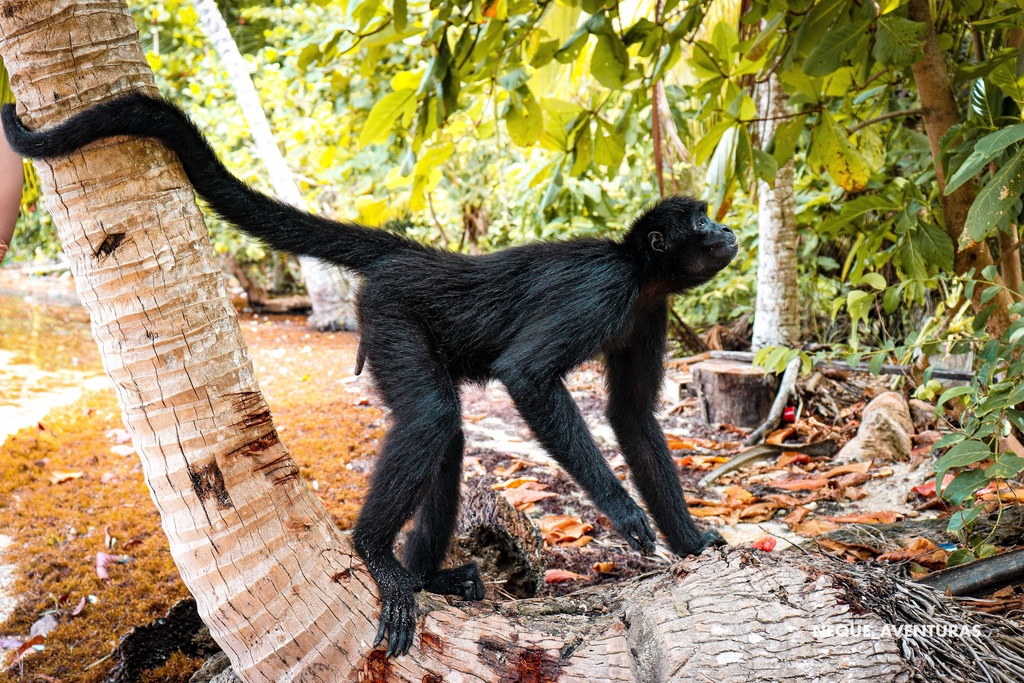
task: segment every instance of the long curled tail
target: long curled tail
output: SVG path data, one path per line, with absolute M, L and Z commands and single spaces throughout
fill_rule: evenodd
M 420 245 L 384 231 L 312 215 L 252 189 L 227 170 L 197 127 L 182 110 L 164 100 L 139 93 L 134 93 L 97 105 L 46 131 L 29 131 L 16 115 L 14 105 L 4 105 L 2 112 L 4 132 L 11 147 L 21 155 L 31 158 L 52 158 L 69 154 L 96 140 L 117 135 L 156 138 L 176 153 L 198 194 L 205 199 L 217 214 L 246 232 L 280 250 L 320 258 L 365 273 L 388 257 L 402 251 L 423 249 Z

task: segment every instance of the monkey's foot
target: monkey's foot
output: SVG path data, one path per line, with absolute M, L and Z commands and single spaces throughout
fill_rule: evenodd
M 649 553 L 654 553 L 657 538 L 645 513 L 631 501 L 632 505 L 626 509 L 614 515 L 609 515 L 612 521 L 612 525 L 627 542 L 633 550 Z
M 372 647 L 376 647 L 383 641 L 386 631 L 388 640 L 387 657 L 400 656 L 408 652 L 413 642 L 416 619 L 416 605 L 415 594 L 407 576 L 395 581 L 387 580 L 377 580 L 381 601 L 381 613 L 378 630 Z
M 727 541 L 715 530 L 710 530 L 701 535 L 702 546 L 700 549 L 695 555 L 699 554 L 709 547 L 719 547 L 728 545 Z
M 470 563 L 459 567 L 450 569 L 440 570 L 434 573 L 425 580 L 423 588 L 432 593 L 457 596 L 464 600 L 482 600 L 485 596 L 485 588 L 476 563 Z

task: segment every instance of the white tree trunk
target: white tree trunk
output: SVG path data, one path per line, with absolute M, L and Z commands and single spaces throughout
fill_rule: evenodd
M 800 339 L 800 306 L 797 276 L 797 260 L 798 238 L 795 216 L 793 182 L 794 162 L 790 160 L 779 168 L 774 188 L 762 181 L 758 181 L 759 206 L 758 215 L 759 242 L 758 257 L 758 280 L 752 346 L 755 350 L 767 346 L 797 346 Z M 770 139 L 781 120 L 777 118 L 787 113 L 786 104 L 787 96 L 774 74 L 759 89 L 759 114 L 768 118 L 761 130 L 761 145 Z
M 214 0 L 191 0 L 208 38 L 224 65 L 256 146 L 257 153 L 267 170 L 276 198 L 305 210 L 306 205 L 291 171 L 277 144 L 249 73 L 248 66 L 241 54 Z M 299 260 L 305 282 L 312 304 L 313 311 L 309 321 L 312 327 L 321 330 L 355 329 L 355 317 L 352 304 L 354 290 L 351 277 L 343 273 L 338 267 L 307 256 L 300 256 Z

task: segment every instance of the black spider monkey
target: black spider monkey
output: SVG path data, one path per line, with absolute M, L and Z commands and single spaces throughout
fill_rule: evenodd
M 604 357 L 609 393 L 607 414 L 636 485 L 672 552 L 684 557 L 723 541 L 715 531 L 700 532 L 689 515 L 675 468 L 655 414 L 662 379 L 668 296 L 707 281 L 736 257 L 738 241 L 730 229 L 709 219 L 705 203 L 686 197 L 667 197 L 640 214 L 622 240 L 588 239 L 524 245 L 477 257 L 437 250 L 377 229 L 311 215 L 255 191 L 229 173 L 187 115 L 167 101 L 132 93 L 84 111 L 46 132 L 26 130 L 10 104 L 1 112 L 6 136 L 15 151 L 35 159 L 66 155 L 97 139 L 118 135 L 156 138 L 175 151 L 197 192 L 227 221 L 276 248 L 333 262 L 360 273 L 365 280 L 359 299 L 361 352 L 393 417 L 354 534 L 354 542 L 380 590 L 382 610 L 374 647 L 388 634 L 388 656 L 405 654 L 411 646 L 415 627 L 415 592 L 422 589 L 479 601 L 485 590 L 476 565 L 440 569 L 456 519 L 464 441 L 458 387 L 464 382 L 501 381 L 541 445 L 568 471 L 634 550 L 653 551 L 656 538 L 645 515 L 606 464 L 563 380 L 570 370 L 601 353 Z M 397 533 L 416 514 L 402 565 L 392 552 Z

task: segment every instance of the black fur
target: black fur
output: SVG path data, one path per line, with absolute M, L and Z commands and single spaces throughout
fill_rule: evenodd
M 472 599 L 483 599 L 484 588 L 475 565 L 439 570 L 456 519 L 464 442 L 457 386 L 468 381 L 501 380 L 542 446 L 567 470 L 634 549 L 651 552 L 656 538 L 644 514 L 606 465 L 562 379 L 585 360 L 604 354 L 609 392 L 607 414 L 639 490 L 672 551 L 679 555 L 697 554 L 720 538 L 716 532 L 700 533 L 688 513 L 675 469 L 655 414 L 662 377 L 668 295 L 707 281 L 735 257 L 738 242 L 730 229 L 708 219 L 705 204 L 686 197 L 665 198 L 638 217 L 622 241 L 590 239 L 526 245 L 478 257 L 436 250 L 381 231 L 310 215 L 250 189 L 226 170 L 196 127 L 182 111 L 162 100 L 136 94 L 99 105 L 46 132 L 27 131 L 9 105 L 2 110 L 5 134 L 14 149 L 31 158 L 66 155 L 95 140 L 117 134 L 159 139 L 176 152 L 198 193 L 225 219 L 278 249 L 323 258 L 361 273 L 365 279 L 359 302 L 362 335 L 360 350 L 393 417 L 353 539 L 380 589 L 382 611 L 375 645 L 388 635 L 388 655 L 404 654 L 411 647 L 415 624 L 415 592 L 422 588 Z M 391 549 L 399 530 L 414 514 L 416 518 L 402 565 Z

